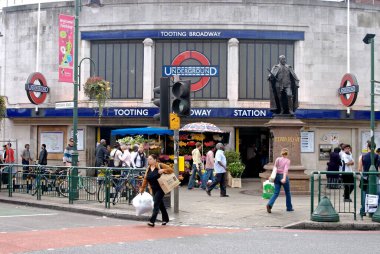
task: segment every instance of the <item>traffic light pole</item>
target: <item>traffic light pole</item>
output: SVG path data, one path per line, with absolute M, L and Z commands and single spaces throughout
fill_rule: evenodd
M 174 172 L 177 178 L 179 177 L 179 130 L 174 130 Z M 179 188 L 175 188 L 174 191 L 174 213 L 179 213 Z

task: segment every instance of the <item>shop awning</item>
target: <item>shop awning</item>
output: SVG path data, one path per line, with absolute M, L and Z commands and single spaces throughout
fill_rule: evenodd
M 173 130 L 163 129 L 164 128 L 148 127 L 145 127 L 141 128 L 129 128 L 112 130 L 111 133 L 112 136 L 121 135 L 145 135 L 143 134 L 150 135 L 155 135 L 153 134 L 160 135 L 165 135 L 165 134 L 169 135 L 173 135 Z

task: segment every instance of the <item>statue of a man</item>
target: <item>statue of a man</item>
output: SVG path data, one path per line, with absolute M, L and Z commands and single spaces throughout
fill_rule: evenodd
M 273 66 L 268 79 L 270 83 L 270 108 L 273 113 L 280 114 L 287 114 L 294 115 L 295 110 L 298 108 L 298 96 L 299 80 L 296 75 L 292 67 L 286 64 L 286 59 L 284 55 L 280 55 L 279 58 L 279 64 Z

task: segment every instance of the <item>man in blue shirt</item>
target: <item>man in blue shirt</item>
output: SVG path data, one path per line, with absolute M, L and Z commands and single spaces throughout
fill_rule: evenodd
M 206 193 L 210 196 L 211 196 L 211 192 L 214 187 L 219 183 L 220 185 L 220 196 L 223 197 L 228 197 L 230 196 L 226 194 L 226 190 L 225 179 L 226 175 L 227 163 L 226 158 L 224 154 L 224 146 L 222 143 L 218 143 L 216 146 L 217 151 L 215 155 L 214 169 L 216 173 L 216 176 L 212 184 L 207 188 L 206 189 Z

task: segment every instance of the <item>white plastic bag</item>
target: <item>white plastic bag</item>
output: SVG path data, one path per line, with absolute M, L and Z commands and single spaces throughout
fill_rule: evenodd
M 153 197 L 147 192 L 142 193 L 144 194 L 140 194 L 136 195 L 132 201 L 132 203 L 136 210 L 136 216 L 139 216 L 145 213 L 150 212 L 152 211 L 153 207 Z

